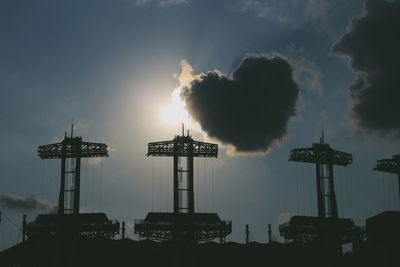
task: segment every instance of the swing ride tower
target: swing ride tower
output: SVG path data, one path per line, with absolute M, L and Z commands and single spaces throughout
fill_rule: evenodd
M 68 138 L 67 133 L 61 142 L 40 146 L 38 148 L 38 156 L 42 159 L 61 159 L 60 187 L 58 203 L 57 214 L 39 214 L 35 221 L 26 225 L 25 233 L 28 237 L 36 237 L 46 235 L 54 235 L 62 233 L 67 233 L 90 237 L 99 236 L 111 237 L 119 231 L 119 223 L 110 221 L 104 213 L 80 213 L 80 204 L 81 158 L 108 157 L 108 152 L 107 145 L 102 143 L 84 142 L 81 137 L 73 137 L 73 124 L 71 127 L 71 134 Z
M 159 241 L 177 240 L 194 242 L 212 240 L 220 237 L 222 243 L 226 236 L 231 233 L 231 223 L 228 221 L 221 221 L 216 213 L 195 213 L 194 194 L 194 157 L 217 157 L 218 153 L 218 145 L 193 140 L 188 131 L 186 136 L 182 125 L 182 136 L 177 135 L 173 140 L 149 143 L 147 156 L 173 157 L 173 213 L 150 212 L 144 220 L 137 220 L 135 223 L 135 232 L 139 237 L 151 239 Z
M 328 257 L 335 258 L 341 251 L 341 244 L 353 242 L 361 238 L 361 230 L 354 223 L 351 219 L 339 218 L 335 191 L 334 188 L 334 183 L 333 166 L 346 166 L 352 163 L 352 154 L 332 149 L 324 140 L 323 131 L 319 143 L 314 143 L 311 148 L 300 148 L 292 149 L 289 157 L 289 161 L 308 163 L 315 164 L 316 176 L 318 217 L 308 216 L 293 216 L 290 221 L 279 226 L 280 234 L 285 238 L 286 242 L 313 242 L 325 249 L 326 254 L 333 253 Z
M 38 156 L 42 159 L 61 159 L 61 178 L 58 207 L 58 215 L 69 214 L 79 214 L 80 202 L 80 184 L 81 158 L 108 157 L 107 145 L 102 143 L 84 142 L 81 137 L 73 137 L 73 126 L 71 126 L 71 136 L 68 138 L 66 132 L 64 140 L 58 143 L 51 144 L 40 146 L 38 148 Z
M 338 214 L 336 196 L 334 188 L 333 167 L 335 165 L 342 166 L 346 166 L 352 163 L 352 155 L 348 153 L 339 151 L 332 149 L 329 145 L 324 143 L 324 136 L 322 132 L 322 136 L 319 143 L 314 143 L 311 148 L 297 148 L 290 151 L 289 161 L 309 163 L 314 163 L 316 168 L 317 199 L 318 213 L 318 217 L 323 218 L 331 218 L 338 219 Z

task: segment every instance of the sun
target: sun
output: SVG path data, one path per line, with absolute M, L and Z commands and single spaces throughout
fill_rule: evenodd
M 181 110 L 183 109 L 179 106 L 174 104 L 170 104 L 168 105 L 162 109 L 162 118 L 165 123 L 170 124 L 178 124 L 184 122 L 184 114 L 185 110 Z
M 189 115 L 185 107 L 185 104 L 180 97 L 180 88 L 177 88 L 172 92 L 171 97 L 171 101 L 168 105 L 163 108 L 161 112 L 162 118 L 164 122 L 171 125 L 184 123 L 187 124 Z

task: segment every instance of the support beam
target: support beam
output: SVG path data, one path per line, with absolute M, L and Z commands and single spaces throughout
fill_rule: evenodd
M 246 244 L 249 244 L 249 234 L 250 236 L 249 226 L 250 225 L 246 224 L 245 234 L 246 238 Z
M 22 227 L 22 242 L 25 242 L 26 238 L 26 227 L 27 223 L 26 218 L 26 214 L 23 214 Z
M 125 221 L 122 222 L 121 233 L 122 239 L 125 239 Z
M 272 233 L 271 224 L 268 224 L 268 243 L 271 244 L 272 242 Z
M 79 214 L 80 206 L 80 183 L 81 163 L 81 146 L 78 145 L 76 148 L 77 152 L 76 151 L 75 164 L 75 168 L 74 172 L 75 176 L 74 187 L 74 192 L 73 213 L 75 214 Z
M 65 177 L 66 169 L 66 165 L 65 146 L 62 151 L 61 164 L 61 175 L 60 190 L 59 195 L 58 214 L 60 215 L 64 214 L 65 200 L 65 184 L 66 180 Z
M 179 167 L 178 162 L 179 156 L 178 158 L 178 153 L 175 153 L 173 157 L 173 175 L 174 179 L 173 183 L 174 191 L 173 193 L 174 197 L 174 204 L 173 202 L 174 209 L 174 213 L 179 213 L 179 174 L 178 169 Z
M 323 167 L 318 163 L 316 163 L 316 175 L 317 193 L 317 197 L 318 215 L 320 217 L 324 217 L 325 211 L 325 205 L 323 197 L 323 186 L 321 176 L 321 172 L 324 171 L 320 168 Z

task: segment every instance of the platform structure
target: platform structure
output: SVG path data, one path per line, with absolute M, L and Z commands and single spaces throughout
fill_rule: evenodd
M 60 187 L 57 214 L 41 214 L 31 223 L 24 223 L 23 232 L 28 239 L 32 238 L 57 235 L 58 234 L 69 234 L 77 236 L 94 237 L 96 236 L 111 237 L 119 231 L 119 221 L 109 221 L 105 213 L 80 213 L 80 190 L 81 158 L 108 157 L 108 152 L 107 145 L 102 143 L 84 142 L 81 137 L 73 137 L 73 126 L 72 124 L 70 137 L 65 132 L 65 137 L 61 142 L 40 146 L 38 148 L 38 156 L 42 159 L 61 159 Z
M 218 145 L 193 140 L 189 133 L 185 134 L 182 126 L 182 136 L 177 135 L 173 140 L 149 143 L 147 156 L 173 157 L 173 213 L 157 212 L 152 212 L 148 214 L 144 220 L 136 220 L 135 225 L 135 233 L 142 239 L 149 239 L 157 241 L 166 241 L 171 240 L 189 242 L 199 242 L 213 240 L 219 238 L 220 242 L 224 242 L 226 236 L 230 234 L 232 229 L 230 221 L 222 221 L 216 213 L 195 213 L 194 196 L 194 157 L 217 157 L 218 153 Z M 186 162 L 182 162 L 182 158 L 186 159 Z
M 400 155 L 394 155 L 393 154 L 392 159 L 384 159 L 378 160 L 374 168 L 374 170 L 388 173 L 396 174 L 398 179 L 398 186 L 399 202 L 400 204 Z
M 139 235 L 142 239 L 150 239 L 156 241 L 166 241 L 170 240 L 203 242 L 218 239 L 222 242 L 224 242 L 226 236 L 231 233 L 231 221 L 222 221 L 216 213 L 179 213 L 157 212 L 150 212 L 144 220 L 135 220 L 135 233 Z
M 336 262 L 337 256 L 342 254 L 342 244 L 349 243 L 357 244 L 363 237 L 363 232 L 361 228 L 356 226 L 351 219 L 339 218 L 337 206 L 336 196 L 334 188 L 334 179 L 333 166 L 346 166 L 352 163 L 352 154 L 332 149 L 324 140 L 323 132 L 319 143 L 314 143 L 311 148 L 297 148 L 290 151 L 289 161 L 309 163 L 315 164 L 316 173 L 318 217 L 308 216 L 293 216 L 290 221 L 279 226 L 280 234 L 288 242 L 300 243 L 298 242 L 313 244 L 323 249 L 326 256 L 327 261 Z
M 104 238 L 112 238 L 119 233 L 120 226 L 118 221 L 113 221 L 108 219 L 105 213 L 81 213 L 77 215 L 71 214 L 65 214 L 61 215 L 55 214 L 39 214 L 35 220 L 24 227 L 24 235 L 28 238 L 41 238 L 61 236 L 61 237 L 70 236 L 74 237 L 97 238 L 101 237 Z
M 280 234 L 284 237 L 286 243 L 295 242 L 299 242 L 308 243 L 317 242 L 322 234 L 327 240 L 328 240 L 342 244 L 351 243 L 354 241 L 359 239 L 364 234 L 362 229 L 354 224 L 354 223 L 351 219 L 337 218 L 325 218 L 310 216 L 293 216 L 289 222 L 279 225 Z

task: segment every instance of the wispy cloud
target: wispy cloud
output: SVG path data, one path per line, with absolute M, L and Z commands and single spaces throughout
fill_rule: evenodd
M 0 205 L 6 208 L 17 210 L 29 211 L 36 212 L 41 211 L 54 213 L 57 209 L 57 206 L 54 204 L 49 202 L 48 200 L 42 199 L 35 195 L 21 196 L 10 194 L 0 194 Z
M 287 49 L 287 57 L 294 69 L 294 75 L 296 80 L 300 83 L 302 88 L 307 89 L 313 90 L 318 92 L 322 92 L 324 86 L 322 81 L 323 77 L 322 73 L 316 64 L 307 54 L 302 47 L 297 47 L 293 44 L 290 44 Z
M 136 5 L 139 6 L 144 6 L 154 4 L 159 7 L 162 8 L 167 8 L 176 6 L 180 6 L 188 4 L 189 0 L 136 0 Z
M 267 19 L 277 20 L 278 22 L 296 27 L 308 22 L 312 22 L 316 29 L 325 32 L 330 35 L 336 35 L 332 21 L 331 7 L 332 7 L 331 1 L 325 0 L 305 0 L 301 1 L 297 0 L 286 1 L 276 0 L 238 0 L 230 4 L 229 8 L 234 11 L 243 13 L 248 12 L 254 13 L 256 17 Z

